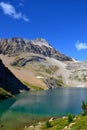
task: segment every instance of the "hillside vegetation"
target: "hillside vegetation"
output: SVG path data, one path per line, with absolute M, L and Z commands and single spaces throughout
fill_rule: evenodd
M 0 101 L 2 99 L 6 99 L 10 97 L 14 97 L 13 96 L 10 92 L 8 92 L 1 87 L 0 88 Z
M 41 130 L 87 130 L 87 102 L 83 101 L 81 106 L 82 110 L 82 113 L 79 115 L 73 115 L 69 113 L 68 116 L 66 116 L 58 118 L 52 118 L 48 120 L 34 124 L 33 124 L 30 126 L 25 126 L 24 130 L 38 130 L 36 129 Z
M 26 127 L 22 130 L 87 130 L 87 116 L 83 116 L 79 115 L 77 117 L 76 115 L 73 119 L 73 121 L 69 122 L 68 117 L 63 117 L 56 119 L 51 120 L 51 119 L 41 122 L 35 123 L 29 126 L 24 126 Z

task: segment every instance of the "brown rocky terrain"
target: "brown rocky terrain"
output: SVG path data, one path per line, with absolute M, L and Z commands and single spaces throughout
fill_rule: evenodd
M 5 65 L 9 68 L 9 69 L 19 80 L 33 90 L 36 89 L 40 89 L 38 88 L 44 89 L 60 87 L 86 87 L 87 85 L 87 62 L 79 62 L 67 56 L 66 56 L 53 48 L 50 44 L 48 44 L 46 40 L 42 39 L 31 40 L 27 40 L 20 38 L 13 38 L 9 39 L 1 39 L 0 42 L 0 57 Z

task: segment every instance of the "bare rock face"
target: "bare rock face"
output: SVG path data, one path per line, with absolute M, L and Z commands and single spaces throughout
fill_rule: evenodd
M 65 86 L 64 85 L 62 80 L 57 78 L 58 79 L 56 79 L 52 77 L 48 78 L 45 80 L 45 82 L 47 85 L 48 89 L 56 88 L 61 87 Z
M 5 67 L 1 60 L 0 61 L 0 88 L 1 88 L 7 91 L 8 92 L 10 92 L 12 94 L 20 93 L 20 91 L 25 91 L 29 90 L 26 86 L 21 83 L 10 71 L 11 70 L 7 70 L 9 69 Z
M 62 54 L 55 49 L 44 39 L 38 38 L 40 39 L 32 40 L 28 40 L 20 38 L 12 38 L 10 39 L 1 39 L 0 42 L 0 56 L 3 62 L 3 63 L 0 60 L 0 87 L 1 87 L 5 90 L 12 93 L 13 94 L 20 92 L 20 90 L 27 90 L 26 86 L 25 86 L 18 80 L 24 81 L 25 85 L 26 85 L 30 86 L 32 90 L 38 88 L 49 89 L 66 86 L 74 87 L 72 86 L 83 87 L 87 87 L 87 61 L 83 62 L 80 62 L 76 60 Z M 12 73 L 8 71 L 11 70 L 14 74 L 13 76 L 12 74 Z M 5 67 L 6 65 L 9 69 L 9 70 Z M 5 66 L 3 65 L 4 62 Z M 14 77 L 15 74 L 16 77 Z M 68 62 L 63 62 L 66 61 Z
M 10 39 L 1 39 L 0 42 L 0 54 L 5 54 L 3 55 L 9 54 L 7 55 L 13 56 L 18 55 L 22 53 L 31 53 L 40 54 L 45 56 L 54 58 L 61 61 L 72 61 L 72 59 L 70 57 L 66 56 L 63 54 L 62 54 L 56 50 L 51 46 L 49 45 L 45 39 L 39 39 L 41 38 L 34 40 L 28 40 L 20 38 L 12 38 Z

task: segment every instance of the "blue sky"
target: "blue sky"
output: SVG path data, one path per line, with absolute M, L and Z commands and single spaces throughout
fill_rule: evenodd
M 24 38 L 31 39 L 40 38 L 44 38 L 55 48 L 61 52 L 73 58 L 75 58 L 79 60 L 86 60 L 87 58 L 87 0 L 0 0 L 0 38 L 22 37 Z

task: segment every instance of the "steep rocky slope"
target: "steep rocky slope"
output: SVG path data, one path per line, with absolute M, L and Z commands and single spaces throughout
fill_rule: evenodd
M 10 56 L 14 55 L 18 55 L 22 53 L 28 53 L 26 52 L 31 53 L 33 53 L 42 55 L 55 58 L 56 59 L 62 61 L 72 61 L 72 59 L 70 57 L 66 56 L 63 54 L 62 54 L 49 45 L 45 39 L 39 39 L 41 38 L 34 40 L 27 40 L 20 38 L 12 38 L 10 39 L 1 39 L 0 42 L 0 53 L 3 54 L 9 54 Z
M 7 66 L 14 75 L 26 85 L 30 87 L 28 88 L 35 89 L 40 89 L 38 88 L 44 89 L 60 87 L 64 86 L 73 87 L 86 87 L 87 85 L 87 62 L 79 62 L 71 58 L 66 56 L 55 50 L 52 46 L 48 44 L 46 40 L 42 39 L 31 40 L 27 40 L 19 38 L 12 38 L 10 39 L 1 39 L 0 42 L 0 57 L 5 65 Z
M 1 60 L 0 61 L 0 98 L 5 98 L 11 96 L 11 94 L 15 94 L 21 92 L 19 91 L 30 90 L 18 80 L 8 69 L 8 68 L 5 67 Z

